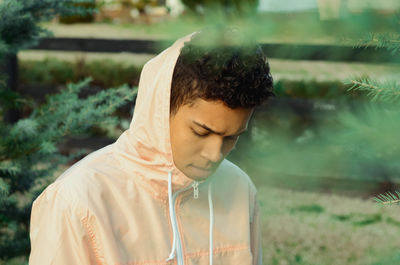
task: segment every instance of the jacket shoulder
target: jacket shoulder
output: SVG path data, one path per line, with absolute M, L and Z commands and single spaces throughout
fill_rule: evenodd
M 47 187 L 43 193 L 52 191 L 68 202 L 71 206 L 79 204 L 80 206 L 89 207 L 89 201 L 101 192 L 102 186 L 104 186 L 104 178 L 111 173 L 111 165 L 116 163 L 112 157 L 109 147 L 105 147 L 91 153 L 73 165 L 64 172 L 51 184 Z
M 229 181 L 234 181 L 239 183 L 243 185 L 248 185 L 252 193 L 255 194 L 256 192 L 256 188 L 253 182 L 247 173 L 244 171 L 238 166 L 232 162 L 226 159 L 224 159 L 219 168 L 217 172 L 218 177 L 226 178 Z
M 239 167 L 233 163 L 225 159 L 221 165 L 222 175 L 228 181 L 224 185 L 231 188 L 233 190 L 240 191 L 247 190 L 250 218 L 250 222 L 252 224 L 255 212 L 255 208 L 258 207 L 257 189 L 250 177 Z M 236 185 L 231 182 L 235 181 Z

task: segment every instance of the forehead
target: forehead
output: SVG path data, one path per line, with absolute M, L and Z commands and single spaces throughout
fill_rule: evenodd
M 223 101 L 215 100 L 210 101 L 198 98 L 190 104 L 182 106 L 178 111 L 178 115 L 180 114 L 182 118 L 186 120 L 186 122 L 193 123 L 193 122 L 200 123 L 216 131 L 230 133 L 241 130 L 246 128 L 253 111 L 253 109 L 243 108 L 238 108 L 232 109 L 226 106 Z

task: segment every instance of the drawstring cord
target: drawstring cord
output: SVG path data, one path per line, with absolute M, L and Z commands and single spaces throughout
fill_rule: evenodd
M 166 260 L 167 262 L 174 259 L 175 257 L 177 241 L 178 232 L 176 230 L 176 226 L 175 211 L 172 198 L 172 171 L 171 171 L 169 172 L 168 173 L 168 192 L 169 206 L 170 218 L 172 226 L 173 232 L 173 239 L 172 248 L 168 258 Z M 213 263 L 213 226 L 214 222 L 212 197 L 211 182 L 210 182 L 208 186 L 208 191 L 209 213 L 210 224 L 209 231 L 209 264 L 212 265 Z M 198 198 L 198 193 L 194 195 L 195 200 L 196 199 Z
M 172 200 L 172 172 L 171 170 L 168 174 L 168 192 L 169 206 L 170 218 L 172 226 L 173 232 L 173 239 L 172 248 L 168 258 L 166 261 L 169 261 L 174 259 L 175 258 L 176 244 L 176 234 L 177 232 L 175 226 L 175 219 L 173 214 L 174 212 L 174 206 Z
M 213 222 L 214 224 L 213 207 L 212 197 L 211 186 L 211 181 L 208 186 L 208 193 L 209 211 L 210 224 L 209 231 L 209 257 L 210 259 L 209 264 L 212 265 L 213 263 Z

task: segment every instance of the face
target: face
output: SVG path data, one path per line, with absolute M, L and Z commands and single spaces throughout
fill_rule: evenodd
M 213 173 L 222 161 L 234 147 L 239 137 L 247 128 L 248 122 L 254 109 L 248 109 L 242 108 L 232 109 L 228 107 L 221 101 L 208 101 L 201 99 L 196 99 L 193 103 L 181 106 L 176 113 L 170 117 L 170 127 L 171 143 L 173 158 L 176 167 L 188 177 L 194 180 L 203 180 Z

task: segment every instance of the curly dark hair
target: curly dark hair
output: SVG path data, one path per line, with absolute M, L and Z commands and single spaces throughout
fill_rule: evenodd
M 198 45 L 203 40 L 208 37 L 201 32 L 195 34 L 191 41 L 185 43 L 177 60 L 173 74 L 171 89 L 170 112 L 173 116 L 177 112 L 180 106 L 192 103 L 195 99 L 200 98 L 206 100 L 219 100 L 224 101 L 225 105 L 233 109 L 239 107 L 248 108 L 252 108 L 262 104 L 267 99 L 273 95 L 273 81 L 270 71 L 269 65 L 264 54 L 259 46 L 255 44 L 249 45 L 235 45 L 223 43 L 220 45 L 208 46 L 210 45 Z

